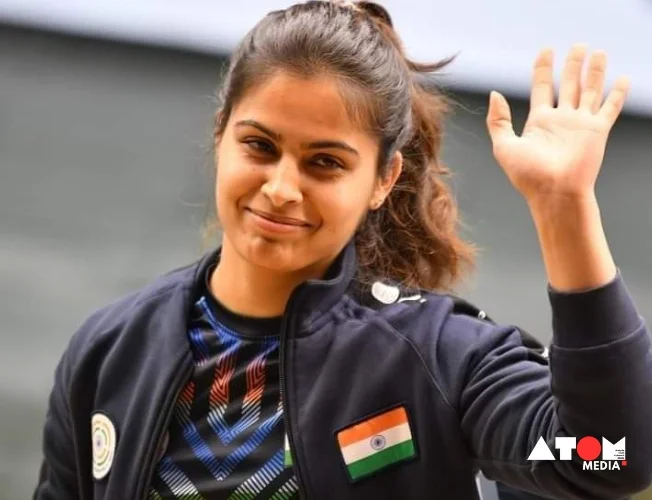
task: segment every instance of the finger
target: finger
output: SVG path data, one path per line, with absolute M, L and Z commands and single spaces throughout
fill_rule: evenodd
M 532 109 L 542 106 L 554 106 L 553 65 L 554 54 L 552 49 L 545 49 L 540 52 L 535 61 L 532 79 L 532 87 L 530 99 L 530 105 Z
M 492 91 L 490 95 L 489 107 L 487 117 L 487 126 L 492 143 L 495 145 L 501 140 L 515 136 L 510 109 L 509 105 L 504 97 L 498 92 Z
M 596 51 L 591 56 L 587 73 L 584 87 L 581 94 L 579 107 L 588 110 L 593 113 L 598 113 L 603 101 L 604 84 L 607 61 L 607 57 L 605 51 Z
M 574 45 L 567 58 L 563 72 L 560 86 L 558 107 L 566 107 L 577 108 L 580 96 L 582 69 L 586 53 L 586 45 Z
M 614 125 L 622 110 L 628 94 L 630 86 L 629 78 L 622 76 L 616 80 L 613 88 L 607 97 L 598 114 L 608 121 L 610 127 Z

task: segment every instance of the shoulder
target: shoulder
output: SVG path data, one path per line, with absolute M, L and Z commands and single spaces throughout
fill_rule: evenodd
M 477 305 L 461 297 L 455 295 L 431 292 L 403 286 L 388 280 L 381 280 L 365 286 L 358 285 L 356 295 L 357 302 L 364 306 L 373 310 L 375 315 L 381 316 L 401 334 L 411 340 L 417 345 L 431 345 L 435 342 L 462 348 L 479 347 L 484 343 L 496 341 L 496 337 L 510 337 L 509 342 L 519 344 L 538 355 L 547 356 L 547 349 L 537 338 L 516 325 L 501 325 L 494 322 L 486 311 Z
M 363 307 L 371 309 L 366 317 L 382 321 L 401 336 L 426 370 L 438 390 L 451 407 L 457 407 L 461 396 L 470 380 L 491 380 L 516 370 L 527 370 L 539 377 L 547 371 L 547 350 L 536 338 L 514 325 L 503 325 L 495 323 L 485 311 L 468 301 L 456 296 L 409 289 L 384 282 L 382 287 L 377 285 L 375 295 L 370 286 L 359 302 Z

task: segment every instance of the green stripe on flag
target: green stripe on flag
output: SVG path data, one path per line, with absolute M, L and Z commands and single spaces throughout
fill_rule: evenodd
M 387 466 L 397 462 L 411 457 L 415 455 L 414 445 L 412 440 L 397 444 L 370 456 L 347 465 L 349 473 L 354 480 L 374 472 Z

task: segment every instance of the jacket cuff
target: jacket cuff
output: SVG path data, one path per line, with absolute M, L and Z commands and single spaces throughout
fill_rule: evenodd
M 552 309 L 553 325 L 553 344 L 559 347 L 568 348 L 579 348 L 599 346 L 619 339 L 631 333 L 640 327 L 641 321 L 633 301 L 626 287 L 619 270 L 617 276 L 609 283 L 601 287 L 587 291 L 570 293 L 557 291 L 549 287 L 548 294 Z

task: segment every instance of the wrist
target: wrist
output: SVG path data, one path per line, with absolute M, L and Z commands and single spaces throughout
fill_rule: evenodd
M 592 192 L 581 196 L 556 195 L 529 199 L 528 203 L 538 235 L 550 285 L 556 290 L 570 292 L 584 290 L 602 286 L 612 280 L 617 271 L 603 229 L 599 207 L 595 196 Z
M 594 191 L 583 193 L 577 193 L 569 194 L 565 193 L 553 194 L 548 193 L 527 198 L 526 202 L 533 217 L 537 220 L 552 223 L 561 216 L 562 219 L 575 218 L 592 218 L 599 215 L 600 211 L 596 196 Z

